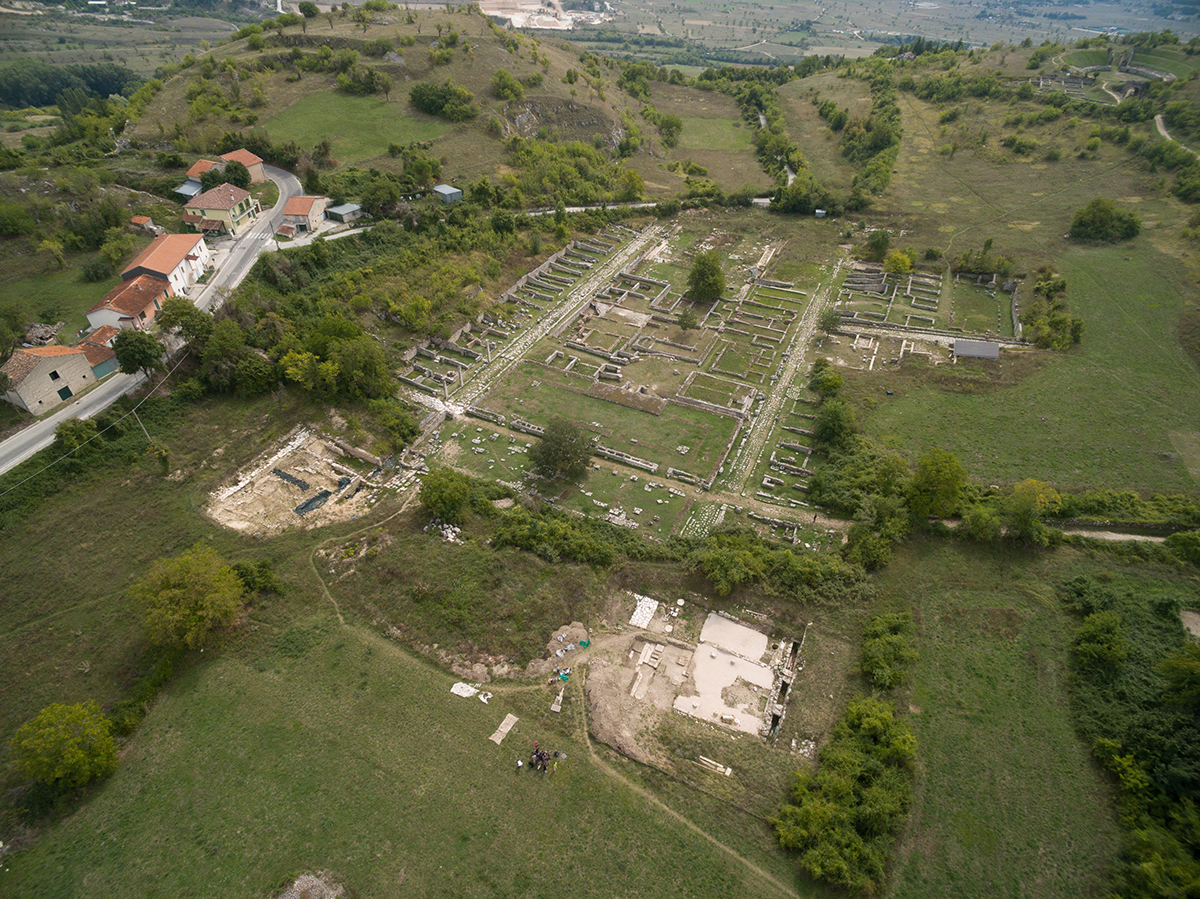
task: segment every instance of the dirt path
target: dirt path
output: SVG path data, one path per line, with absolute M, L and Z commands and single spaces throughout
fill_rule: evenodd
M 1155 115 L 1155 124 L 1158 131 L 1163 138 L 1179 143 L 1172 138 L 1167 129 L 1162 114 Z M 1197 155 L 1195 151 L 1181 144 L 1178 145 L 1194 155 Z
M 1114 542 L 1134 542 L 1161 543 L 1165 542 L 1165 537 L 1146 535 L 1123 533 L 1083 528 L 1063 529 L 1063 534 L 1083 536 L 1098 540 Z
M 577 314 L 603 284 L 610 280 L 628 264 L 647 243 L 661 235 L 662 226 L 655 225 L 647 227 L 586 273 L 554 309 L 545 313 L 523 332 L 518 334 L 495 355 L 492 362 L 483 362 L 479 374 L 452 395 L 452 402 L 465 406 L 479 401 L 523 359 L 530 348 L 556 328 Z
M 597 753 L 587 720 L 586 699 L 584 688 L 585 670 L 580 667 L 579 694 L 583 733 L 581 738 L 586 741 L 590 758 L 600 771 L 644 798 L 648 802 L 743 865 L 772 887 L 781 895 L 800 899 L 800 894 L 736 851 L 709 834 L 689 819 L 670 807 L 649 790 L 626 777 L 614 768 Z
M 835 290 L 838 276 L 846 261 L 844 253 L 838 260 L 829 280 L 824 287 L 818 287 L 801 320 L 789 347 L 791 354 L 782 371 L 775 389 L 771 392 L 759 413 L 749 425 L 745 447 L 738 455 L 732 466 L 729 481 L 735 490 L 745 490 L 747 480 L 759 464 L 767 439 L 774 430 L 777 418 L 789 389 L 806 358 L 808 347 L 814 335 L 820 313 L 828 304 L 831 291 Z

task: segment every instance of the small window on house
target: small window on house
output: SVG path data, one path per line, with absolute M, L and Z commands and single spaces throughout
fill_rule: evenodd
M 56 381 L 60 379 L 60 374 L 56 370 L 49 373 L 49 377 L 51 381 Z
M 146 319 L 146 315 L 145 311 L 143 311 L 139 313 L 139 319 L 144 321 Z

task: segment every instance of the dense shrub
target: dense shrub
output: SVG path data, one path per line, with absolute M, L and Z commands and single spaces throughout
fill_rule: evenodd
M 891 707 L 881 700 L 861 697 L 852 701 L 820 755 L 820 765 L 815 774 L 799 774 L 789 800 L 772 820 L 779 843 L 784 848 L 798 854 L 800 867 L 811 877 L 848 890 L 870 894 L 878 891 L 884 882 L 886 859 L 893 837 L 903 824 L 911 798 L 911 769 L 917 741 L 905 723 L 895 720 Z

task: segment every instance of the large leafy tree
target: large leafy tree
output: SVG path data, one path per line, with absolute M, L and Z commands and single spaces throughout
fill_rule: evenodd
M 52 704 L 18 729 L 11 740 L 13 757 L 23 774 L 49 786 L 64 789 L 75 789 L 93 780 L 110 775 L 117 767 L 116 745 L 111 733 L 111 725 L 94 701 L 72 705 Z
M 152 564 L 150 571 L 134 585 L 130 592 L 131 599 L 144 611 L 148 635 L 154 644 L 195 648 L 204 644 L 215 630 L 233 623 L 240 611 L 245 591 L 244 584 L 235 572 L 211 547 L 198 544 L 176 557 L 158 560 Z
M 161 331 L 172 333 L 177 333 L 187 344 L 190 351 L 198 353 L 203 352 L 214 325 L 213 316 L 196 307 L 194 303 L 186 297 L 177 296 L 168 298 L 164 303 L 155 320 Z
M 420 491 L 420 504 L 431 516 L 447 522 L 456 523 L 460 522 L 462 510 L 470 499 L 470 482 L 466 476 L 449 468 L 439 467 L 431 470 L 422 480 Z
M 687 280 L 687 296 L 695 302 L 711 303 L 721 298 L 726 288 L 726 279 L 721 266 L 719 253 L 714 249 L 699 253 L 696 257 Z
M 949 452 L 934 448 L 920 457 L 915 474 L 909 488 L 908 505 L 915 518 L 945 517 L 958 511 L 962 503 L 964 490 L 968 482 L 966 471 L 955 455 Z
M 112 347 L 122 373 L 131 374 L 141 371 L 149 378 L 154 372 L 164 369 L 162 359 L 165 349 L 161 342 L 153 335 L 145 331 L 128 329 L 121 331 L 113 340 Z
M 550 479 L 576 480 L 584 474 L 591 455 L 592 439 L 578 425 L 557 416 L 545 429 L 543 437 L 529 452 L 530 459 L 537 473 Z
M 1114 241 L 1132 238 L 1140 232 L 1141 218 L 1132 212 L 1118 209 L 1113 202 L 1101 197 L 1097 197 L 1076 212 L 1071 223 L 1069 234 L 1073 239 L 1089 241 Z
M 207 190 L 225 183 L 244 189 L 248 189 L 251 182 L 249 170 L 243 163 L 234 160 L 225 164 L 224 169 L 214 168 L 202 174 L 201 179 L 202 190 Z

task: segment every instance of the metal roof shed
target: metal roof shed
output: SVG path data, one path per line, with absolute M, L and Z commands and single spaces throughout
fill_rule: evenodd
M 445 183 L 441 185 L 435 186 L 434 191 L 439 197 L 444 204 L 451 204 L 463 200 L 463 194 L 461 190 Z
M 343 222 L 350 222 L 362 217 L 362 207 L 358 204 L 347 203 L 336 206 L 327 208 L 325 211 L 326 216 L 331 219 Z
M 991 341 L 984 341 L 956 339 L 954 343 L 954 355 L 958 357 L 992 359 L 999 359 L 999 344 Z

